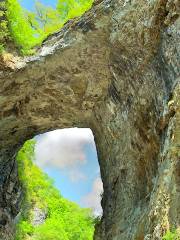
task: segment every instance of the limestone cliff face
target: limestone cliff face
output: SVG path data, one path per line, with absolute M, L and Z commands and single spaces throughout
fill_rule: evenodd
M 0 79 L 1 84 L 0 93 L 0 227 L 1 240 L 10 239 L 13 234 L 13 226 L 20 208 L 22 193 L 18 179 L 14 156 L 23 142 L 34 135 L 54 129 L 68 127 L 91 127 L 95 136 L 104 187 L 104 195 L 102 201 L 104 212 L 101 223 L 96 229 L 95 240 L 160 240 L 165 231 L 171 226 L 176 227 L 180 224 L 180 154 L 180 107 L 179 99 L 180 95 L 178 46 L 180 22 L 178 18 L 179 2 L 175 0 L 107 0 L 100 2 L 96 2 L 91 10 L 81 18 L 70 22 L 58 33 L 52 36 L 44 42 L 42 48 L 37 50 L 37 56 L 23 59 L 13 57 L 8 60 L 7 68 L 1 66 Z

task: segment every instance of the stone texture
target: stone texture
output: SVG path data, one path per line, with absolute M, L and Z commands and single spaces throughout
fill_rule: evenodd
M 160 240 L 165 231 L 170 227 L 175 227 L 180 224 L 179 179 L 179 137 L 180 132 L 179 119 L 179 58 L 178 54 L 179 28 L 180 24 L 178 18 L 179 2 L 175 0 L 108 0 L 100 2 L 96 2 L 91 10 L 81 18 L 68 22 L 63 29 L 46 40 L 35 56 L 22 59 L 15 57 L 6 68 L 1 64 L 0 80 L 1 84 L 0 95 L 0 164 L 1 184 L 0 205 L 1 209 L 0 222 L 2 239 L 9 239 L 7 228 L 13 230 L 13 220 L 18 212 L 21 194 L 14 155 L 25 140 L 37 134 L 58 128 L 71 127 L 91 127 L 95 136 L 104 187 L 104 193 L 102 204 L 104 212 L 102 220 L 96 229 L 95 240 Z
M 33 217 L 32 222 L 33 226 L 35 226 L 43 224 L 46 218 L 46 212 L 41 209 L 37 207 L 34 207 L 33 212 Z

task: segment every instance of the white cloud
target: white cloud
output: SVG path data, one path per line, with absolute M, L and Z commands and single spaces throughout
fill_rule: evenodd
M 94 182 L 92 187 L 92 191 L 89 194 L 82 198 L 82 202 L 85 207 L 92 208 L 95 215 L 98 216 L 102 215 L 101 199 L 101 195 L 103 192 L 103 185 L 102 181 L 100 177 L 97 177 Z
M 86 144 L 90 144 L 95 148 L 94 138 L 91 130 L 87 128 L 72 128 L 68 129 L 63 129 L 53 131 L 37 136 L 37 143 L 35 149 L 36 162 L 38 166 L 42 168 L 51 166 L 60 169 L 68 169 L 70 178 L 73 182 L 83 180 L 87 177 L 83 173 L 78 170 L 78 166 L 82 165 L 86 163 L 86 156 L 84 152 L 84 147 Z
M 87 176 L 80 171 L 79 169 L 75 168 L 73 169 L 71 169 L 68 173 L 69 176 L 72 182 L 76 182 L 83 181 L 87 179 Z

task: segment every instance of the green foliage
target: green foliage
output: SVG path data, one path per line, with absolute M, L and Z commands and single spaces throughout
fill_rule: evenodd
M 180 231 L 179 230 L 175 230 L 171 232 L 171 231 L 168 230 L 164 237 L 163 236 L 162 240 L 180 240 Z
M 6 12 L 5 2 L 0 2 L 0 54 L 2 53 L 4 49 L 4 45 L 7 39 L 9 38 L 8 23 L 5 16 Z
M 28 11 L 22 8 L 18 0 L 8 0 L 6 5 L 7 11 L 6 15 L 7 21 L 1 21 L 0 26 L 0 33 L 5 32 L 1 35 L 4 39 L 9 32 L 16 45 L 20 51 L 24 55 L 33 54 L 34 52 L 32 49 L 36 46 L 40 45 L 45 38 L 49 35 L 61 29 L 65 22 L 72 18 L 80 16 L 92 6 L 93 0 L 58 0 L 56 9 L 50 7 L 44 6 L 41 2 L 36 2 L 35 7 L 35 11 L 33 12 Z M 0 39 L 0 45 L 2 42 L 1 37 Z M 0 10 L 0 18 L 2 14 Z M 7 22 L 8 20 L 8 30 L 7 27 Z
M 36 1 L 35 8 L 35 12 L 27 12 L 28 20 L 33 29 L 34 29 L 45 38 L 46 37 L 50 34 L 56 31 L 62 27 L 64 23 L 61 19 L 60 17 L 60 13 L 57 10 L 50 7 L 47 7 L 42 4 L 43 3 L 37 2 Z
M 0 44 L 0 54 L 2 54 L 4 50 L 4 48 L 3 44 Z
M 169 231 L 168 231 L 164 237 L 163 236 L 163 240 L 174 240 L 175 236 L 175 233 L 173 233 Z
M 41 43 L 42 39 L 43 39 L 41 35 L 36 35 L 37 32 L 31 27 L 20 4 L 19 4 L 18 0 L 7 0 L 7 11 L 6 15 L 8 20 L 8 24 L 10 33 L 14 41 L 17 46 L 22 52 L 24 54 L 28 54 L 31 49 L 35 46 Z
M 87 240 L 93 240 L 94 227 L 95 221 L 90 210 L 81 208 L 76 204 L 67 200 L 61 196 L 58 190 L 54 187 L 51 179 L 36 166 L 33 162 L 35 141 L 33 140 L 28 140 L 24 145 L 17 155 L 18 169 L 19 173 L 19 177 L 25 191 L 25 198 L 23 204 L 23 210 L 21 215 L 20 220 L 17 225 L 16 240 Z M 39 225 L 33 226 L 34 209 L 37 208 L 44 212 L 46 216 L 44 223 Z
M 57 9 L 59 12 L 63 20 L 66 21 L 69 19 L 80 16 L 92 6 L 93 1 L 91 0 L 65 0 L 67 1 L 58 0 Z

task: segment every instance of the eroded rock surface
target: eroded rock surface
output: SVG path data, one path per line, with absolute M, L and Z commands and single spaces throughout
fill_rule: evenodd
M 17 175 L 16 163 L 13 158 L 23 142 L 37 134 L 58 128 L 73 127 L 91 127 L 95 136 L 104 187 L 104 193 L 102 204 L 104 212 L 101 224 L 96 228 L 95 240 L 160 240 L 165 232 L 169 227 L 177 227 L 180 223 L 180 205 L 179 196 L 180 190 L 179 171 L 179 137 L 180 132 L 179 117 L 179 99 L 180 95 L 179 86 L 179 21 L 178 16 L 179 2 L 175 0 L 112 0 L 94 4 L 93 8 L 81 18 L 70 22 L 58 33 L 50 37 L 43 44 L 42 48 L 37 50 L 37 56 L 23 59 L 15 58 L 7 68 L 1 67 L 0 78 L 1 85 L 0 94 L 0 209 L 0 226 L 1 240 L 9 239 L 13 228 L 14 220 L 20 208 L 22 193 Z

